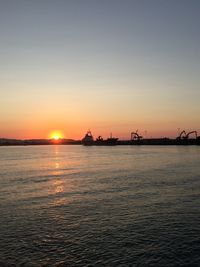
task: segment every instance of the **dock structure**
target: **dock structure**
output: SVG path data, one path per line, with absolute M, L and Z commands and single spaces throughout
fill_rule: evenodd
M 110 138 L 104 140 L 100 135 L 95 141 L 91 132 L 90 133 L 90 138 L 92 136 L 92 140 L 90 139 L 90 140 L 89 144 L 87 138 L 82 140 L 82 144 L 84 145 L 105 145 L 103 146 L 110 145 L 200 145 L 200 136 L 198 136 L 197 131 L 189 131 L 188 133 L 184 130 L 180 133 L 178 137 L 174 138 L 166 138 L 168 137 L 160 138 L 143 138 L 143 136 L 138 133 L 138 130 L 134 131 L 136 132 L 131 132 L 131 136 L 130 140 L 120 140 L 117 138 L 110 137 Z M 89 137 L 87 132 L 85 137 Z
M 176 146 L 185 145 L 200 145 L 200 137 L 196 131 L 191 131 L 187 132 L 184 130 L 175 138 L 166 138 L 168 137 L 160 138 L 143 138 L 143 136 L 139 134 L 137 129 L 137 131 L 131 133 L 131 138 L 128 140 L 120 140 L 116 137 L 111 136 L 107 139 L 103 139 L 102 136 L 98 136 L 95 140 L 90 130 L 87 132 L 85 136 L 82 140 L 64 139 L 55 140 L 51 139 L 40 139 L 22 140 L 16 139 L 0 138 L 0 146 L 16 146 L 39 145 L 74 145 L 97 146 L 105 146 L 128 145 L 134 146 L 143 145 L 178 145 Z

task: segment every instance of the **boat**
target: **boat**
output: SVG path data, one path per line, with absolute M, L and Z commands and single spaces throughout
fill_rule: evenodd
M 106 145 L 117 145 L 118 138 L 110 137 L 111 138 L 107 138 L 105 141 Z
M 86 135 L 85 136 L 82 140 L 82 144 L 86 146 L 89 146 L 94 145 L 94 141 L 91 131 L 87 131 Z
M 82 144 L 86 146 L 96 145 L 97 146 L 110 146 L 117 145 L 118 138 L 116 138 L 112 137 L 112 133 L 110 137 L 104 140 L 101 136 L 98 136 L 98 137 L 95 141 L 92 135 L 91 131 L 88 131 L 85 136 L 82 140 Z

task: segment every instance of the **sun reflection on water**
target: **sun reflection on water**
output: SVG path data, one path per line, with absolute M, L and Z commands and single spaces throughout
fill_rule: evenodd
M 55 194 L 61 193 L 64 192 L 64 183 L 62 177 L 64 172 L 63 171 L 61 167 L 61 164 L 59 156 L 59 147 L 57 146 L 54 147 L 53 155 L 53 159 L 50 163 L 51 167 L 51 172 L 52 178 L 50 182 L 51 183 L 50 187 L 52 192 Z
M 58 162 L 55 163 L 55 167 L 57 170 L 60 166 L 60 163 Z
M 55 193 L 61 193 L 65 190 L 64 189 L 63 181 L 59 179 L 55 180 L 54 179 L 53 185 L 54 183 Z
M 49 193 L 52 197 L 52 201 L 51 201 L 50 205 L 55 206 L 60 206 L 68 204 L 70 202 L 75 200 L 73 196 L 73 199 L 69 193 L 73 192 L 75 187 L 77 187 L 77 182 L 76 177 L 73 177 L 74 174 L 77 173 L 77 169 L 75 166 L 78 164 L 69 158 L 68 158 L 66 154 L 63 155 L 63 151 L 61 146 L 54 146 L 53 148 L 51 160 L 49 162 L 50 174 L 51 178 L 49 181 L 48 187 Z

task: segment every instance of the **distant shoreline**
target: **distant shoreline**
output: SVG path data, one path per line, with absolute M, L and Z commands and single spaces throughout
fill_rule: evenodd
M 172 145 L 200 145 L 200 140 L 199 138 L 195 139 L 180 139 L 160 138 L 148 138 L 150 139 L 134 140 L 119 140 L 114 144 L 117 145 L 163 145 L 167 146 Z M 0 138 L 0 146 L 20 146 L 41 145 L 83 145 L 82 141 L 80 140 L 64 139 L 57 140 L 45 139 L 38 139 L 24 140 L 12 139 Z M 105 144 L 100 144 L 95 141 L 89 145 L 92 146 L 110 146 Z

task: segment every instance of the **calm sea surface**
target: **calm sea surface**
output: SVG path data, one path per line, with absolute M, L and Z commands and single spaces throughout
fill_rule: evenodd
M 196 146 L 181 147 L 147 146 L 86 147 L 80 146 L 31 146 L 29 147 L 0 147 L 0 266 L 129 266 L 200 266 L 200 147 Z

